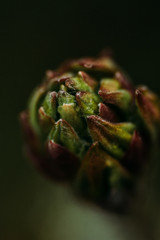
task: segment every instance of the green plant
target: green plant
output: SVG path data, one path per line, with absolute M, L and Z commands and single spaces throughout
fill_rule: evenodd
M 145 86 L 134 87 L 131 82 L 121 68 L 115 63 L 111 57 L 90 58 L 84 58 L 66 62 L 55 71 L 47 71 L 44 80 L 39 87 L 35 89 L 30 98 L 27 110 L 21 113 L 20 118 L 25 140 L 25 146 L 27 154 L 33 161 L 37 167 L 47 175 L 55 180 L 70 182 L 74 190 L 83 196 L 101 205 L 117 208 L 125 206 L 135 187 L 138 178 L 145 168 L 152 153 L 152 146 L 158 142 L 160 126 L 160 101 L 158 97 Z

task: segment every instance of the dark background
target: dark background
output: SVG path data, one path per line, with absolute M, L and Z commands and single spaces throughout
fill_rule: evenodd
M 0 57 L 1 61 L 0 66 L 0 91 L 1 103 L 0 124 L 1 128 L 0 135 L 0 148 L 1 152 L 0 165 L 1 176 L 0 186 L 0 205 L 1 211 L 0 216 L 1 226 L 0 237 L 2 234 L 2 239 L 41 239 L 35 237 L 36 227 L 35 222 L 40 220 L 37 214 L 33 223 L 28 224 L 28 214 L 34 206 L 35 196 L 35 192 L 42 198 L 41 208 L 47 199 L 43 198 L 47 191 L 52 191 L 52 184 L 43 179 L 29 163 L 25 159 L 22 153 L 22 142 L 19 129 L 18 116 L 19 112 L 25 108 L 27 100 L 31 91 L 41 80 L 46 69 L 53 69 L 59 65 L 62 61 L 68 58 L 75 58 L 87 55 L 96 56 L 101 49 L 110 46 L 113 50 L 117 61 L 128 72 L 132 79 L 136 84 L 145 83 L 160 95 L 160 69 L 159 65 L 160 47 L 160 30 L 158 5 L 157 7 L 153 1 L 147 4 L 147 2 L 115 1 L 94 1 L 57 0 L 53 1 L 40 1 L 36 3 L 27 4 L 27 2 L 9 1 L 3 3 L 0 9 L 2 19 L 0 23 Z

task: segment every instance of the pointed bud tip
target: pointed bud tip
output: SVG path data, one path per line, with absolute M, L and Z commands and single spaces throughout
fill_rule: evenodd
M 99 116 L 107 121 L 114 122 L 118 122 L 118 117 L 116 113 L 108 106 L 102 103 L 99 103 Z

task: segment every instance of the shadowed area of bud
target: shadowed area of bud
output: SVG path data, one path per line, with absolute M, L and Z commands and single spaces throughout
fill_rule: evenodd
M 105 120 L 106 120 L 110 122 L 118 122 L 118 114 L 116 114 L 116 111 L 115 111 L 110 107 L 102 103 L 100 103 L 99 106 L 99 116 Z
M 107 203 L 107 199 L 112 198 L 112 193 L 125 192 L 128 187 L 131 187 L 131 181 L 132 183 L 131 177 L 128 171 L 124 168 L 121 165 L 118 161 L 106 152 L 99 146 L 98 142 L 94 142 L 86 154 L 85 158 L 84 158 L 76 178 L 75 187 L 77 189 L 81 192 L 83 192 L 84 196 L 88 198 L 91 198 L 103 205 Z M 122 203 L 117 201 L 116 205 L 111 207 L 118 208 Z
M 146 87 L 142 86 L 137 88 L 133 86 L 128 77 L 109 55 L 96 58 L 83 58 L 76 60 L 71 60 L 66 62 L 55 71 L 51 70 L 47 71 L 43 83 L 33 91 L 26 110 L 20 114 L 20 120 L 25 141 L 25 145 L 26 153 L 40 171 L 44 172 L 48 176 L 56 180 L 70 182 L 75 192 L 101 205 L 117 209 L 123 206 L 127 206 L 127 202 L 136 187 L 137 180 L 149 162 L 152 145 L 159 139 L 160 125 L 160 101 L 158 97 Z
M 128 169 L 136 174 L 138 174 L 142 169 L 145 164 L 145 162 L 147 158 L 147 152 L 145 148 L 147 148 L 147 144 L 146 146 L 145 143 L 137 130 L 135 130 L 133 134 L 132 139 L 130 143 L 129 147 L 125 156 L 122 161 L 123 165 Z
M 160 101 L 158 97 L 146 88 L 142 87 L 144 88 L 138 88 L 135 93 L 136 97 L 136 102 L 138 110 L 139 116 L 140 114 L 141 119 L 144 123 L 146 127 L 147 128 L 148 128 L 151 133 L 152 137 L 156 138 L 157 132 L 158 131 L 159 133 L 160 125 Z
M 48 150 L 49 156 L 48 160 L 50 169 L 51 170 L 54 172 L 55 172 L 55 179 L 62 180 L 66 180 L 71 179 L 74 177 L 75 173 L 78 169 L 80 165 L 80 163 L 79 158 L 78 158 L 73 154 L 65 148 L 60 145 L 55 143 L 51 140 L 48 143 Z M 51 175 L 54 176 L 54 173 L 53 175 L 51 171 Z M 46 164 L 48 164 L 47 162 Z

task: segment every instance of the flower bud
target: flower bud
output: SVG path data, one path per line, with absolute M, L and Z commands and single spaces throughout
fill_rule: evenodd
M 20 116 L 20 120 L 24 137 L 26 153 L 39 170 L 55 180 L 66 182 L 67 180 L 76 191 L 98 204 L 109 207 L 126 206 L 132 194 L 140 176 L 148 164 L 154 151 L 153 147 L 158 145 L 160 137 L 160 101 L 158 97 L 146 87 L 142 86 L 137 88 L 133 86 L 128 77 L 118 65 L 113 60 L 110 55 L 103 56 L 98 58 L 83 58 L 76 60 L 71 60 L 66 62 L 54 71 L 50 70 L 46 72 L 43 83 L 35 89 L 30 98 L 26 111 L 22 112 Z

